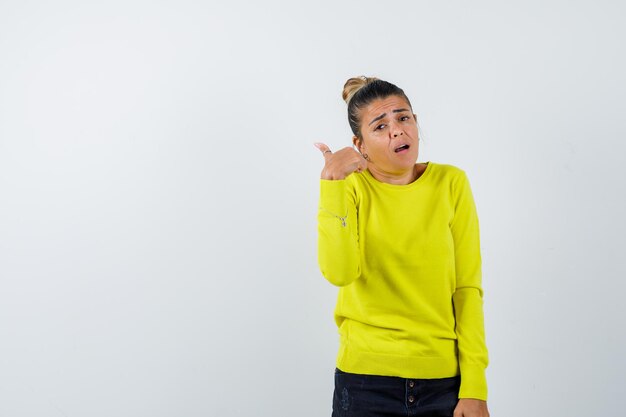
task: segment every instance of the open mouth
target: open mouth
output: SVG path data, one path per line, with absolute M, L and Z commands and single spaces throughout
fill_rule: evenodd
M 404 144 L 400 146 L 394 149 L 396 153 L 406 150 L 410 147 L 408 144 Z

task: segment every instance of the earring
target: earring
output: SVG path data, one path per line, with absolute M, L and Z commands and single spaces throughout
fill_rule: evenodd
M 369 156 L 365 153 L 362 154 L 362 155 L 365 160 L 369 161 Z

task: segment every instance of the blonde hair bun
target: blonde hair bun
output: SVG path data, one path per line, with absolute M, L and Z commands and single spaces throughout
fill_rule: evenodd
M 342 96 L 343 100 L 348 104 L 353 96 L 362 88 L 368 84 L 379 79 L 375 77 L 357 76 L 359 77 L 353 77 L 347 80 L 345 84 L 343 89 Z

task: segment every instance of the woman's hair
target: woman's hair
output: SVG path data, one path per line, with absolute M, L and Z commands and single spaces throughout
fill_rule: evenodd
M 373 77 L 358 76 L 348 79 L 344 86 L 342 96 L 348 107 L 348 120 L 352 131 L 357 138 L 362 139 L 360 127 L 360 110 L 368 105 L 373 101 L 377 99 L 383 99 L 392 96 L 397 96 L 405 99 L 411 108 L 411 104 L 404 91 L 395 85 L 386 81 Z

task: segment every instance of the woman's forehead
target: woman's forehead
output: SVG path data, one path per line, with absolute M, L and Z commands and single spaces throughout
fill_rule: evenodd
M 411 109 L 406 99 L 395 95 L 384 98 L 376 99 L 367 105 L 363 110 L 367 112 L 376 112 L 382 109 L 391 110 L 391 109 L 400 108 Z
M 390 113 L 397 113 L 406 111 L 410 112 L 411 109 L 408 103 L 404 98 L 396 96 L 391 96 L 381 99 L 376 99 L 363 109 L 362 114 L 363 118 L 371 117 L 369 118 L 379 117 L 382 115 L 387 115 Z M 370 123 L 370 120 L 363 120 L 367 123 Z

